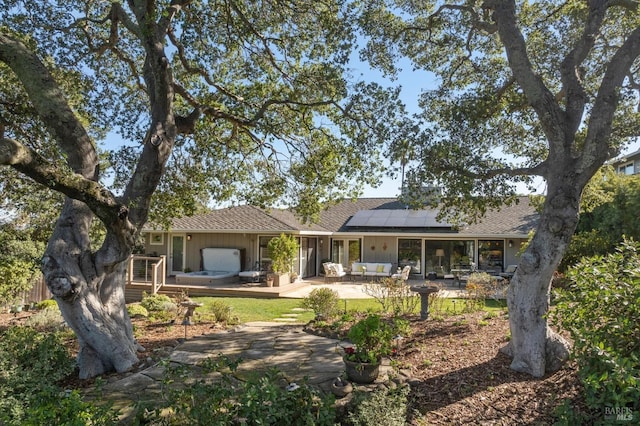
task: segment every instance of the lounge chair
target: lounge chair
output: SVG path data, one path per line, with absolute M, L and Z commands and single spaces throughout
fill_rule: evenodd
M 333 280 L 333 281 L 337 281 L 342 279 L 347 274 L 344 270 L 343 265 L 339 263 L 325 262 L 327 263 L 323 263 L 323 267 L 325 272 L 325 282 Z
M 396 273 L 391 275 L 391 278 L 394 279 L 398 280 L 407 281 L 411 270 L 411 267 L 412 266 L 408 265 L 404 267 L 400 273 Z

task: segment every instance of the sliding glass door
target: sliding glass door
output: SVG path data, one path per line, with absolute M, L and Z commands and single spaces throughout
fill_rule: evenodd
M 361 261 L 361 245 L 359 239 L 349 239 L 347 240 L 335 239 L 332 240 L 331 261 L 335 263 L 341 263 L 346 268 L 350 268 L 353 262 Z

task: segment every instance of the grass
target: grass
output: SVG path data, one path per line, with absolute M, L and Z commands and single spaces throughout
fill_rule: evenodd
M 231 315 L 238 318 L 240 323 L 259 321 L 271 321 L 284 315 L 293 313 L 295 308 L 300 308 L 302 299 L 286 298 L 273 299 L 251 298 L 207 297 L 198 297 L 192 299 L 205 305 L 197 310 L 207 311 L 207 305 L 220 300 L 231 307 Z M 339 306 L 341 311 L 345 311 L 345 301 L 347 311 L 366 312 L 381 312 L 381 305 L 375 299 L 340 299 Z M 456 314 L 460 314 L 465 302 L 461 299 L 444 299 L 442 307 L 442 311 L 438 314 L 454 314 L 454 305 Z M 483 310 L 489 312 L 506 310 L 506 302 L 487 299 Z M 305 324 L 314 318 L 314 312 L 294 311 L 300 314 L 297 318 L 297 322 Z M 419 304 L 414 313 L 419 314 L 420 309 Z

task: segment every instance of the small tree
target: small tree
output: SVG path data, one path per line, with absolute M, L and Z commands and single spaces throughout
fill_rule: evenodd
M 272 269 L 274 273 L 281 274 L 291 273 L 293 268 L 293 263 L 298 253 L 299 247 L 297 240 L 295 237 L 282 234 L 278 237 L 275 237 L 270 240 L 268 244 L 268 248 L 272 262 Z

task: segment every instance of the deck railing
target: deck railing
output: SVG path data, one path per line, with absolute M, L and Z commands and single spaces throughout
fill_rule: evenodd
M 127 284 L 137 283 L 150 284 L 151 288 L 152 294 L 156 294 L 161 287 L 165 284 L 166 270 L 166 255 L 157 256 L 131 255 L 129 261 L 127 279 Z

